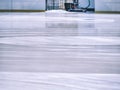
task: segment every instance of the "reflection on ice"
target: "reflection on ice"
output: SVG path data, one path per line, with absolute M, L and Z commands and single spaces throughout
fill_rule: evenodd
M 120 15 L 116 15 L 112 14 L 111 15 L 103 14 L 91 14 L 75 13 L 71 13 L 64 11 L 48 11 L 44 13 L 0 13 L 0 90 L 119 90 L 120 88 L 120 46 Z

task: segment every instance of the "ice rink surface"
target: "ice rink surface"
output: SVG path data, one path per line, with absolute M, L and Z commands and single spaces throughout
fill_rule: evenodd
M 44 13 L 0 13 L 0 90 L 120 90 L 120 31 L 120 14 L 93 14 L 89 13 L 87 14 L 83 13 L 55 12 L 48 12 Z

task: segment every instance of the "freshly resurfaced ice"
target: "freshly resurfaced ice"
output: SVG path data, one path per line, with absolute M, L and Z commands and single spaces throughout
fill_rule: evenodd
M 54 13 L 0 13 L 0 90 L 119 90 L 120 88 L 120 68 L 119 70 L 120 64 L 120 24 L 119 26 L 120 20 L 120 14 L 115 15 L 113 14 L 109 15 L 107 14 L 94 14 L 72 13 L 59 13 Z

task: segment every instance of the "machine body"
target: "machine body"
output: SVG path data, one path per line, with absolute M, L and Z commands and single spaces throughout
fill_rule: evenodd
M 73 3 L 65 3 L 65 8 L 67 11 L 76 12 L 86 12 L 88 9 L 90 5 L 90 0 L 88 0 L 88 5 L 85 6 L 87 7 L 80 7 L 80 5 L 79 0 L 73 0 Z

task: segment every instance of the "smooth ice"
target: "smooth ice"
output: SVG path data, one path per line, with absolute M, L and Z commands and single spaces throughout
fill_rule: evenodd
M 50 12 L 51 11 L 43 13 L 0 13 L 0 90 L 119 90 L 120 88 L 120 56 L 120 14 L 109 14 L 75 13 L 66 12 L 60 13 L 63 11 L 57 12 L 54 11 Z
M 120 76 L 117 74 L 108 74 L 110 75 L 104 74 L 89 74 L 67 73 L 38 73 L 40 72 L 35 73 L 31 72 L 3 72 L 1 73 L 0 74 L 0 89 L 3 90 L 119 90 L 120 88 Z

